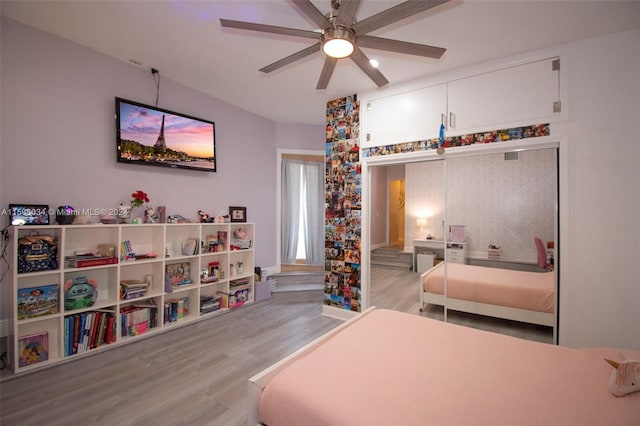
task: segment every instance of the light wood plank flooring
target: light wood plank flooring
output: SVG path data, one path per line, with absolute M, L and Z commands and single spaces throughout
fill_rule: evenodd
M 271 300 L 257 303 L 222 315 L 75 361 L 0 382 L 0 422 L 3 426 L 20 425 L 241 425 L 246 424 L 247 401 L 246 392 L 250 377 L 337 325 L 341 321 L 321 316 L 323 295 L 320 290 L 294 293 L 277 293 Z
M 443 308 L 433 305 L 426 305 L 424 311 L 420 313 L 418 274 L 407 269 L 389 269 L 372 266 L 371 271 L 371 304 L 376 307 L 391 309 L 436 319 L 443 320 L 444 316 Z M 548 327 L 459 312 L 449 310 L 447 317 L 449 322 L 526 339 L 549 343 L 553 343 L 553 329 Z
M 321 316 L 323 294 L 320 290 L 307 292 L 276 293 L 271 300 L 254 304 L 219 316 L 71 362 L 0 382 L 0 423 L 4 426 L 19 425 L 245 425 L 247 404 L 246 395 L 248 378 L 337 325 L 341 321 Z M 439 319 L 443 316 L 442 308 L 430 307 L 420 314 L 417 274 L 408 270 L 372 268 L 372 305 Z M 448 316 L 451 322 L 541 341 L 551 341 L 551 328 L 535 326 L 462 313 L 450 312 Z

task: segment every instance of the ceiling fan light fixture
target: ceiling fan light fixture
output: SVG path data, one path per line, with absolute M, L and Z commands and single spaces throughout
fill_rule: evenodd
M 355 49 L 355 45 L 356 37 L 354 32 L 342 27 L 337 27 L 339 28 L 325 30 L 321 38 L 322 46 L 322 50 L 324 54 L 330 57 L 338 59 L 349 57 Z

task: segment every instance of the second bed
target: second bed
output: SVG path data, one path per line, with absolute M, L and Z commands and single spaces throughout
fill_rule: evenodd
M 427 304 L 445 305 L 445 278 L 446 280 L 446 305 L 448 309 L 549 326 L 555 326 L 555 275 L 554 271 L 535 272 L 493 268 L 447 262 L 442 262 L 422 274 L 419 281 L 421 307 Z

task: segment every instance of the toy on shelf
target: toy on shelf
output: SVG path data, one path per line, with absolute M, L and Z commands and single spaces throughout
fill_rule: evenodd
M 178 214 L 175 214 L 167 217 L 167 223 L 190 223 L 191 221 L 187 219 L 183 216 Z
M 130 218 L 131 211 L 132 207 L 131 205 L 125 205 L 121 203 L 118 209 L 117 217 L 120 223 L 127 223 Z
M 241 227 L 234 231 L 234 236 L 236 238 L 232 241 L 230 249 L 233 250 L 239 250 L 250 249 L 252 245 L 247 232 Z
M 215 221 L 215 219 L 211 217 L 210 216 L 210 215 L 202 210 L 199 210 L 198 213 L 199 218 L 201 223 L 214 223 Z
M 95 302 L 98 296 L 97 283 L 95 279 L 84 276 L 79 276 L 75 278 L 67 280 L 64 287 L 64 304 L 65 310 L 69 310 L 80 309 L 92 306 Z

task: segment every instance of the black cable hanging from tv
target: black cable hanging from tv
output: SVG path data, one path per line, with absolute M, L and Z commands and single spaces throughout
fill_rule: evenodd
M 151 68 L 151 72 L 153 76 L 154 81 L 156 88 L 156 99 L 155 104 L 156 108 L 158 105 L 159 97 L 160 83 L 160 79 L 159 72 L 156 68 Z

